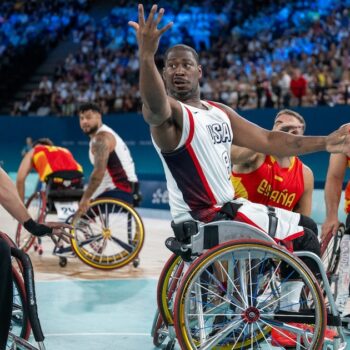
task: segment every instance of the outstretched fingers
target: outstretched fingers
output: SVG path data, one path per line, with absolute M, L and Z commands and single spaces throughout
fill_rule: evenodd
M 157 12 L 158 7 L 157 5 L 153 5 L 150 11 L 150 13 L 146 21 L 146 26 L 150 27 L 149 28 L 154 26 L 154 19 L 155 15 Z
M 173 22 L 169 22 L 168 24 L 163 27 L 164 28 L 159 29 L 159 34 L 161 35 L 171 28 L 173 24 Z
M 157 18 L 154 22 L 155 27 L 157 27 L 161 21 L 165 11 L 164 8 L 161 8 L 158 13 Z
M 140 26 L 144 26 L 145 24 L 144 12 L 144 8 L 142 4 L 139 4 L 138 7 L 138 18 L 139 24 Z
M 129 26 L 135 29 L 135 31 L 138 31 L 139 27 L 139 24 L 133 21 L 129 21 L 128 24 Z
M 155 20 L 153 20 L 154 16 L 155 15 L 156 11 L 152 14 L 153 6 L 151 11 L 151 14 L 150 14 L 151 17 L 151 14 L 152 14 L 152 19 L 153 21 L 152 22 L 153 23 L 153 26 L 154 28 L 157 28 L 161 21 L 163 17 L 165 11 L 164 8 L 160 8 L 159 12 L 158 12 L 157 18 Z M 163 28 L 159 29 L 159 35 L 161 35 L 168 30 L 173 25 L 173 22 L 171 22 L 166 25 Z M 154 5 L 155 6 L 155 10 L 157 8 L 156 5 Z

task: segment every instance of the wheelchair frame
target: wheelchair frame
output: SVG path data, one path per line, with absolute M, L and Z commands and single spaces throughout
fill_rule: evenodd
M 9 332 L 8 345 L 11 350 L 45 350 L 44 340 L 45 338 L 43 333 L 38 315 L 36 299 L 34 276 L 33 268 L 29 256 L 25 253 L 16 247 L 15 243 L 10 239 L 8 235 L 4 233 L 0 233 L 0 239 L 4 239 L 11 248 L 11 255 L 17 264 L 16 268 L 12 262 L 12 271 L 14 283 L 14 294 L 17 287 L 20 291 L 19 296 L 21 305 L 13 305 L 11 324 L 20 317 L 23 316 L 22 330 L 18 335 L 13 333 L 11 327 Z M 32 330 L 37 346 L 35 346 L 28 341 L 31 330 Z M 17 315 L 21 313 L 23 315 Z
M 99 198 L 91 202 L 88 212 L 73 222 L 69 222 L 73 215 L 66 220 L 73 225 L 71 244 L 62 248 L 62 241 L 58 240 L 51 236 L 55 246 L 53 250 L 53 255 L 59 256 L 59 265 L 64 268 L 67 264 L 67 257 L 72 257 L 76 256 L 85 263 L 90 266 L 99 269 L 113 269 L 120 268 L 132 262 L 135 268 L 140 264 L 139 254 L 142 248 L 144 241 L 144 226 L 141 218 L 132 205 L 121 200 L 113 198 Z M 48 195 L 44 189 L 31 195 L 25 204 L 28 209 L 33 201 L 38 200 L 39 204 L 34 217 L 39 223 L 44 223 L 47 215 L 49 214 L 48 201 Z M 31 235 L 19 224 L 17 228 L 16 237 L 16 244 L 25 251 L 29 250 L 37 238 Z M 79 225 L 84 220 L 92 225 L 101 233 L 98 237 L 91 230 L 85 234 L 90 236 L 82 240 L 78 240 Z M 119 225 L 126 224 L 126 233 L 125 237 L 119 237 L 114 234 L 115 228 L 109 225 L 109 219 L 111 215 L 117 220 Z M 119 252 L 112 256 L 102 255 L 104 250 L 109 241 L 123 249 Z M 28 236 L 25 240 L 25 244 L 21 244 L 21 236 L 25 231 Z M 108 207 L 115 211 L 111 212 L 103 212 L 103 207 Z M 64 198 L 64 191 L 63 189 L 60 198 L 70 201 L 71 197 Z M 73 201 L 78 197 L 72 190 L 68 190 L 68 194 L 74 194 Z M 88 217 L 88 213 L 94 213 L 94 209 L 97 213 L 94 218 Z M 118 227 L 118 234 L 122 233 L 120 227 Z M 102 249 L 102 253 L 93 250 Z M 96 228 L 98 221 L 101 226 Z M 84 249 L 84 247 L 90 247 L 89 249 Z
M 186 244 L 181 243 L 181 251 L 190 251 L 192 257 L 201 256 L 200 260 L 203 260 L 202 255 L 206 256 L 210 255 L 210 251 L 214 249 L 218 251 L 228 242 L 233 241 L 241 243 L 254 242 L 252 241 L 269 243 L 275 249 L 281 250 L 281 247 L 276 244 L 274 240 L 263 232 L 251 226 L 244 223 L 232 221 L 220 221 L 199 226 L 198 233 L 191 237 L 191 242 Z M 307 267 L 300 261 L 299 257 L 307 257 L 316 261 L 321 273 L 321 282 L 324 292 L 324 294 L 327 298 L 331 317 L 338 320 L 337 323 L 338 336 L 332 340 L 325 340 L 323 349 L 332 349 L 336 350 L 345 349 L 346 346 L 345 337 L 342 329 L 339 315 L 335 305 L 334 298 L 331 290 L 330 283 L 337 282 L 333 275 L 337 266 L 337 262 L 333 263 L 329 267 L 333 266 L 334 270 L 328 276 L 324 269 L 321 259 L 313 253 L 305 251 L 299 251 L 294 254 L 293 258 L 308 271 Z M 155 346 L 159 346 L 168 336 L 170 339 L 166 349 L 173 349 L 176 335 L 178 336 L 183 332 L 183 320 L 179 321 L 178 310 L 176 311 L 174 323 L 165 312 L 160 312 L 155 318 L 151 333 L 153 337 Z M 161 278 L 170 274 L 168 269 L 175 265 L 168 262 L 162 272 L 158 287 L 158 297 L 159 311 L 163 308 L 169 307 L 169 305 L 162 305 L 164 302 L 164 291 L 167 287 L 161 284 L 167 281 L 170 283 L 168 279 Z M 205 227 L 216 227 L 218 228 L 218 245 L 217 248 L 205 247 Z M 179 307 L 183 301 L 181 301 L 181 292 L 176 294 L 175 309 Z M 190 275 L 192 270 L 196 264 L 191 264 L 185 276 Z M 184 287 L 183 280 L 175 286 L 181 291 Z M 339 241 L 334 244 L 337 251 L 343 231 L 340 231 Z M 168 314 L 172 317 L 173 310 L 168 309 Z M 175 261 L 173 255 L 169 260 Z M 211 249 L 204 253 L 205 248 Z M 183 348 L 187 349 L 186 345 L 182 344 Z M 157 345 L 157 340 L 160 340 L 159 345 Z M 161 293 L 163 293 L 163 302 L 162 299 Z M 300 338 L 304 335 L 300 333 Z M 203 349 L 208 348 L 204 345 Z M 202 347 L 197 348 L 202 350 Z M 176 333 L 174 331 L 174 324 Z

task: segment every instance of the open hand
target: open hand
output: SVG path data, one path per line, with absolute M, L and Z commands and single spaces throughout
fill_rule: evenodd
M 333 153 L 339 153 L 350 154 L 350 123 L 342 125 L 338 130 L 337 130 L 327 136 L 326 143 L 326 148 L 328 152 Z
M 144 17 L 144 8 L 142 4 L 139 4 L 138 9 L 138 23 L 133 21 L 129 21 L 128 24 L 135 29 L 137 39 L 139 47 L 140 56 L 145 55 L 149 55 L 154 56 L 158 48 L 159 42 L 161 35 L 169 29 L 173 24 L 173 22 L 170 22 L 160 29 L 157 28 L 162 19 L 164 12 L 164 8 L 162 8 L 158 11 L 157 5 L 153 5 L 151 9 L 150 13 L 146 21 Z
M 57 222 L 45 222 L 45 225 L 53 229 L 53 231 L 51 235 L 56 236 L 60 239 L 61 239 L 68 243 L 72 236 L 68 231 L 72 229 L 73 228 L 71 225 L 63 223 Z
M 321 242 L 323 242 L 326 238 L 329 233 L 331 233 L 334 235 L 336 234 L 340 224 L 338 218 L 334 218 L 336 219 L 326 219 L 322 226 L 321 237 Z

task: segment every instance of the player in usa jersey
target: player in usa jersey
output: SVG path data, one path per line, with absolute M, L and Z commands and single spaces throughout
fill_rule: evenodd
M 197 52 L 191 47 L 184 45 L 176 45 L 165 51 L 163 73 L 159 72 L 155 62 L 155 57 L 161 36 L 172 26 L 171 22 L 158 29 L 165 10 L 153 5 L 149 15 L 145 20 L 143 4 L 138 6 L 138 22 L 130 21 L 129 25 L 134 28 L 138 42 L 140 67 L 140 91 L 143 104 L 142 110 L 144 119 L 148 123 L 155 147 L 163 163 L 169 194 L 169 202 L 173 219 L 175 225 L 190 220 L 205 222 L 215 221 L 224 205 L 234 203 L 234 191 L 230 180 L 231 170 L 231 160 L 230 153 L 232 145 L 244 147 L 266 154 L 273 154 L 279 157 L 291 156 L 325 150 L 336 153 L 350 152 L 350 125 L 346 124 L 327 136 L 303 136 L 277 131 L 268 131 L 244 119 L 225 104 L 201 100 L 199 82 L 202 76 L 202 70 Z M 278 222 L 275 239 L 285 241 L 292 241 L 294 250 L 308 250 L 320 256 L 320 247 L 316 234 L 307 229 L 302 228 L 305 216 L 276 207 Z M 258 227 L 267 232 L 267 207 L 241 199 L 239 209 L 234 220 L 242 220 Z M 285 299 L 286 304 L 298 304 L 301 288 L 293 286 Z M 303 259 L 312 271 L 317 271 L 317 266 L 312 266 L 312 261 Z

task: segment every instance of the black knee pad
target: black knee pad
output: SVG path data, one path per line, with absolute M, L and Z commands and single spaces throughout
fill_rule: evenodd
M 298 238 L 293 241 L 293 245 L 294 251 L 308 251 L 314 253 L 319 257 L 321 256 L 321 252 L 320 245 L 319 241 L 315 232 L 307 228 L 304 228 L 304 235 Z M 319 276 L 319 269 L 318 265 L 314 259 L 307 257 L 299 257 L 314 274 L 315 276 Z
M 318 239 L 316 233 L 312 230 L 306 227 L 304 229 L 304 235 L 294 240 L 293 241 L 293 245 L 294 251 L 298 251 L 302 250 L 309 251 L 314 253 L 320 257 L 321 253 L 319 240 Z
M 300 216 L 299 225 L 312 231 L 318 236 L 318 227 L 316 223 L 312 218 L 301 214 Z

